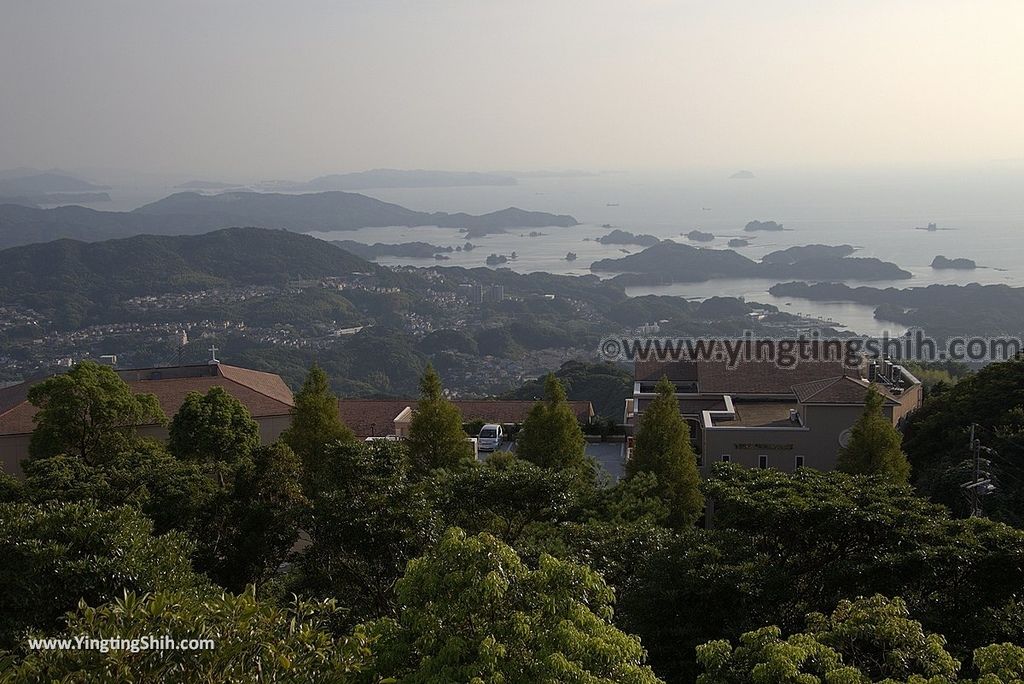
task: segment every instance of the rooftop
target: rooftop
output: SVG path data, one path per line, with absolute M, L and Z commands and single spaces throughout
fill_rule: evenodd
M 202 364 L 186 366 L 134 369 L 116 371 L 135 393 L 154 394 L 168 418 L 176 413 L 190 392 L 205 393 L 213 387 L 222 387 L 230 394 L 243 403 L 255 418 L 288 414 L 293 406 L 292 392 L 278 375 L 224 364 Z M 47 378 L 39 378 L 0 390 L 0 435 L 26 434 L 33 431 L 36 408 L 26 400 L 30 388 Z

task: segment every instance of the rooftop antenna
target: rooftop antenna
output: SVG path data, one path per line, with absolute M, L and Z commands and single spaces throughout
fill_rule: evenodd
M 221 363 L 216 357 L 217 348 L 214 343 L 209 349 L 211 353 L 211 358 L 208 363 L 211 365 L 216 365 Z

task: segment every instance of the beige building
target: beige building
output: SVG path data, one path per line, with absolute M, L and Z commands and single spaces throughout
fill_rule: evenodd
M 278 375 L 219 363 L 116 371 L 135 393 L 154 394 L 168 419 L 175 414 L 191 391 L 205 393 L 213 387 L 221 387 L 245 405 L 259 425 L 262 439 L 266 443 L 274 441 L 290 424 L 293 399 L 290 389 Z M 28 445 L 34 425 L 35 407 L 26 400 L 30 388 L 46 378 L 39 379 L 0 389 L 0 465 L 6 473 L 20 474 L 20 462 L 28 456 Z M 167 437 L 167 428 L 156 425 L 138 426 L 139 434 L 163 440 Z
M 773 468 L 789 472 L 803 465 L 822 470 L 834 470 L 839 450 L 849 437 L 849 430 L 863 412 L 866 392 L 873 384 L 885 400 L 883 412 L 898 427 L 922 402 L 922 384 L 901 365 L 887 361 L 866 362 L 856 369 L 841 362 L 812 358 L 787 369 L 769 361 L 744 361 L 731 368 L 723 361 L 684 360 L 667 362 L 639 361 L 635 364 L 634 395 L 626 401 L 625 420 L 629 431 L 635 430 L 646 406 L 656 397 L 654 387 L 663 375 L 674 383 L 681 413 L 688 422 L 704 474 L 714 462 L 729 461 L 750 467 Z

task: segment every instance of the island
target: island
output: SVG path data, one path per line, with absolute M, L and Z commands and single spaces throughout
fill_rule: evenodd
M 731 248 L 745 247 L 749 245 L 750 241 L 746 239 L 738 238 L 733 238 L 728 241 L 728 246 Z
M 701 230 L 693 230 L 686 234 L 686 236 L 690 241 L 705 242 L 713 241 L 715 237 L 712 233 L 700 231 Z
M 847 244 L 835 246 L 819 244 L 813 244 L 802 246 L 796 246 L 772 252 L 761 258 L 762 263 L 783 264 L 791 264 L 812 259 L 842 258 L 851 255 L 856 250 L 852 246 Z
M 768 221 L 752 220 L 745 225 L 744 230 L 748 232 L 765 231 L 780 231 L 784 230 L 783 225 L 775 221 Z
M 976 262 L 967 258 L 956 258 L 950 259 L 938 254 L 931 263 L 931 268 L 936 269 L 972 270 L 977 268 Z
M 591 264 L 591 271 L 618 273 L 612 281 L 622 285 L 659 284 L 685 282 L 697 282 L 725 278 L 804 278 L 810 280 L 850 279 L 855 280 L 896 280 L 910 278 L 912 274 L 892 263 L 873 258 L 855 258 L 834 255 L 846 250 L 824 252 L 832 256 L 823 256 L 819 246 L 808 246 L 802 250 L 783 250 L 788 257 L 774 257 L 780 261 L 757 262 L 734 251 L 695 247 L 669 240 L 665 240 L 638 253 L 615 259 L 603 259 Z
M 751 179 L 755 178 L 754 173 L 748 170 L 739 170 L 728 177 L 731 179 Z
M 880 320 L 891 321 L 925 330 L 931 338 L 942 339 L 952 336 L 975 335 L 991 336 L 1003 334 L 1008 330 L 1024 330 L 1024 288 L 1016 288 L 1001 284 L 983 285 L 976 283 L 965 285 L 943 285 L 935 284 L 924 287 L 900 288 L 855 287 L 835 282 L 828 283 L 786 282 L 772 286 L 769 291 L 773 296 L 802 298 L 813 301 L 852 302 L 875 307 L 874 317 Z
M 574 261 L 578 258 L 576 253 L 572 251 L 568 252 L 565 258 L 566 261 Z
M 489 266 L 493 266 L 503 264 L 508 262 L 508 257 L 504 255 L 499 255 L 492 253 L 486 259 L 486 264 Z
M 652 246 L 660 241 L 656 236 L 645 234 L 636 234 L 618 229 L 615 229 L 605 236 L 597 238 L 597 241 L 602 244 L 631 244 L 643 246 Z

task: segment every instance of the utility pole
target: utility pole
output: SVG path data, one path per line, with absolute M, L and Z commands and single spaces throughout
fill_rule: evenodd
M 981 458 L 982 449 L 988 453 L 996 453 L 991 448 L 983 447 L 980 441 L 976 436 L 976 424 L 972 423 L 970 427 L 970 448 L 973 465 L 973 479 L 962 484 L 961 487 L 970 502 L 971 517 L 983 517 L 983 511 L 980 497 L 993 493 L 995 489 L 989 473 L 980 471 L 982 465 L 990 466 L 990 461 Z

